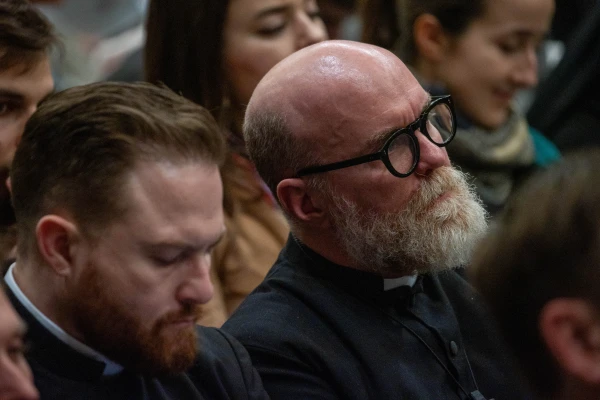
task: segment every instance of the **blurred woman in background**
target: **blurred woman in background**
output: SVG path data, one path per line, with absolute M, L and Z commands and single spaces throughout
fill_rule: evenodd
M 378 33 L 373 22 L 365 23 L 365 40 L 373 42 L 385 40 L 410 67 L 426 89 L 433 95 L 450 93 L 454 98 L 458 115 L 458 128 L 455 140 L 447 149 L 453 163 L 472 175 L 480 196 L 492 215 L 501 209 L 517 184 L 535 168 L 546 165 L 560 157 L 557 148 L 539 133 L 529 127 L 526 121 L 513 107 L 514 96 L 520 90 L 537 84 L 537 48 L 548 31 L 554 11 L 554 0 L 397 0 L 394 9 L 397 25 L 395 30 L 383 24 L 385 36 Z M 390 2 L 385 0 L 367 0 L 366 10 L 379 16 L 389 15 Z M 390 32 L 398 36 L 390 39 Z
M 256 172 L 246 153 L 242 130 L 244 110 L 255 87 L 268 70 L 285 57 L 306 46 L 326 39 L 326 31 L 315 0 L 152 0 L 149 7 L 145 56 L 146 79 L 151 82 L 161 82 L 211 111 L 221 126 L 230 146 L 231 156 L 222 171 L 227 234 L 214 251 L 211 272 L 216 294 L 206 308 L 200 324 L 219 327 L 228 316 L 262 280 L 286 241 L 289 228 L 271 193 Z

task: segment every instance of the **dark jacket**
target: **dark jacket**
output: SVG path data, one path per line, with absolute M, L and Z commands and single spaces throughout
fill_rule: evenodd
M 179 399 L 184 400 L 233 399 L 268 399 L 257 374 L 246 351 L 237 341 L 227 334 L 217 329 L 198 327 L 199 347 L 200 351 L 194 366 L 186 373 L 181 373 L 160 377 L 148 377 L 126 370 L 113 376 L 103 376 L 104 364 L 88 357 L 70 347 L 44 328 L 25 308 L 16 298 L 10 290 L 6 288 L 8 296 L 16 310 L 28 325 L 27 339 L 31 346 L 27 359 L 33 371 L 35 383 L 43 400 L 67 400 L 71 399 L 100 400 L 156 400 Z
M 290 237 L 277 262 L 264 281 L 246 300 L 222 328 L 241 341 L 248 350 L 268 392 L 273 399 L 415 400 L 470 399 L 460 387 L 469 394 L 479 389 L 486 399 L 513 400 L 527 398 L 520 389 L 520 384 L 503 343 L 472 288 L 455 272 L 419 277 L 414 287 L 405 286 L 388 291 L 383 291 L 383 280 L 380 276 L 333 264 Z

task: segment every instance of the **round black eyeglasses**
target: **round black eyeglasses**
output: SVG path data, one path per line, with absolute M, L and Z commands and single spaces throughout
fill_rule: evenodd
M 422 113 L 419 118 L 407 126 L 391 133 L 382 148 L 378 152 L 346 160 L 323 165 L 315 165 L 300 169 L 297 173 L 298 177 L 340 169 L 374 161 L 381 160 L 393 175 L 401 178 L 406 177 L 413 173 L 419 161 L 420 155 L 420 147 L 415 132 L 419 131 L 431 142 L 439 147 L 444 147 L 452 141 L 456 133 L 456 118 L 453 101 L 450 95 L 431 97 L 431 101 Z

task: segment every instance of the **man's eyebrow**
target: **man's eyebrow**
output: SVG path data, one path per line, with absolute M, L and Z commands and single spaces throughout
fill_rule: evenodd
M 380 149 L 384 145 L 385 141 L 389 138 L 391 134 L 397 131 L 406 127 L 407 126 L 400 126 L 384 130 L 375 134 L 373 137 L 368 140 L 366 147 L 368 151 L 376 151 Z M 428 94 L 427 99 L 423 106 L 419 116 L 420 117 L 430 105 L 432 101 L 432 97 Z
M 4 89 L 0 89 L 0 97 L 5 98 L 3 99 L 8 99 L 16 101 L 21 101 L 25 98 L 22 94 L 15 91 Z

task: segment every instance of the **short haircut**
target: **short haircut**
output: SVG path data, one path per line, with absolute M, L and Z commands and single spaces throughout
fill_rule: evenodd
M 251 109 L 246 113 L 244 125 L 244 138 L 248 152 L 258 172 L 273 194 L 277 194 L 277 186 L 281 180 L 295 176 L 298 170 L 309 165 L 319 163 L 308 141 L 299 139 L 291 131 L 283 114 L 277 112 L 260 109 Z M 309 185 L 319 185 L 321 175 L 312 175 L 305 178 Z
M 41 217 L 56 210 L 67 210 L 86 233 L 94 233 L 125 213 L 128 205 L 121 192 L 126 174 L 135 168 L 136 163 L 147 161 L 180 163 L 199 162 L 221 166 L 225 157 L 225 143 L 216 122 L 208 111 L 168 89 L 147 83 L 97 83 L 69 89 L 51 96 L 43 102 L 27 123 L 13 161 L 11 172 L 12 196 L 20 239 L 18 256 L 23 257 L 34 251 L 36 225 Z
M 26 69 L 39 62 L 42 57 L 47 56 L 52 47 L 57 44 L 57 37 L 50 23 L 36 7 L 26 0 L 1 0 L 0 5 L 0 64 L 3 71 L 17 66 Z
M 501 330 L 518 357 L 526 375 L 533 387 L 543 398 L 547 398 L 556 391 L 560 382 L 560 369 L 542 340 L 538 327 L 540 311 L 549 300 L 559 297 L 574 297 L 586 299 L 600 308 L 600 294 L 597 289 L 600 284 L 600 152 L 596 151 L 572 155 L 532 178 L 509 204 L 475 254 L 471 272 L 474 284 L 482 294 L 498 321 Z

